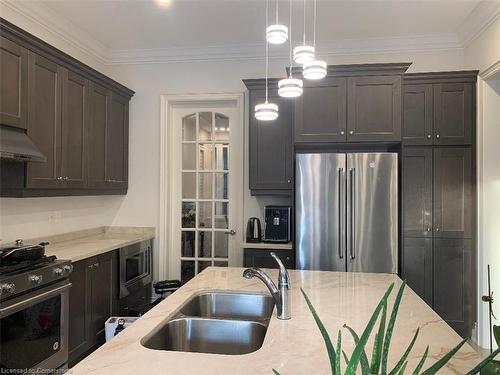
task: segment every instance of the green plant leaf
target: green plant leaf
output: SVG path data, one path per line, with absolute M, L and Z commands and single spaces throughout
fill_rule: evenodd
M 386 317 L 387 309 L 387 303 L 385 303 L 383 307 L 382 314 L 380 320 L 378 333 L 375 336 L 372 356 L 370 369 L 372 374 L 378 374 L 380 369 L 382 348 L 385 330 Z
M 341 361 L 340 352 L 342 351 L 341 347 L 342 347 L 341 335 L 341 331 L 339 329 L 338 334 L 337 344 L 336 353 L 339 355 L 336 355 L 335 366 L 335 374 L 341 375 L 341 371 L 340 362 Z
M 406 361 L 405 361 L 401 368 L 400 368 L 398 373 L 396 374 L 399 375 L 404 375 L 408 362 Z
M 432 375 L 437 373 L 453 356 L 465 343 L 468 339 L 463 339 L 462 341 L 449 352 L 440 359 L 433 365 L 422 373 L 421 375 Z
M 497 346 L 499 346 L 500 348 L 500 326 L 493 325 L 493 333 Z
M 361 353 L 360 361 L 362 372 L 363 375 L 367 374 L 370 375 L 370 369 L 368 359 L 366 353 L 366 352 L 363 347 L 362 355 Z M 345 324 L 344 325 L 343 327 L 347 329 L 351 334 L 353 338 L 356 345 L 358 345 L 359 341 L 359 337 L 355 331 L 350 327 Z M 349 363 L 349 360 L 347 360 L 347 363 Z
M 335 373 L 335 369 L 336 355 L 332 342 L 326 329 L 320 319 L 314 308 L 307 295 L 301 287 L 300 289 L 309 308 L 324 340 L 327 350 L 330 362 L 331 372 L 332 370 L 332 375 L 341 375 Z
M 481 369 L 482 369 L 492 361 L 500 352 L 500 348 L 498 348 L 494 351 L 480 363 L 465 375 L 471 375 L 479 373 Z
M 427 346 L 425 351 L 421 359 L 415 369 L 412 375 L 418 375 L 424 364 L 428 355 L 429 350 L 429 346 Z
M 345 372 L 345 375 L 353 375 L 356 373 L 356 369 L 360 361 L 360 359 L 365 349 L 366 343 L 370 335 L 377 320 L 379 314 L 383 307 L 384 303 L 386 304 L 389 295 L 394 287 L 394 282 L 389 287 L 374 311 L 352 354 L 348 365 Z
M 272 370 L 274 374 L 275 375 L 281 375 L 278 371 L 273 368 Z
M 347 365 L 349 361 L 349 359 L 347 355 L 343 349 L 342 352 L 344 359 L 346 363 Z
M 393 370 L 391 371 L 390 371 L 389 375 L 392 375 L 399 374 L 399 371 L 402 367 L 404 365 L 407 363 L 407 358 L 411 351 L 418 336 L 419 332 L 419 328 L 418 328 L 415 333 L 412 340 L 401 358 L 397 363 Z
M 386 334 L 384 339 L 382 355 L 382 360 L 381 371 L 383 375 L 387 374 L 387 363 L 390 344 L 392 337 L 393 331 L 399 308 L 406 282 L 403 282 L 399 290 L 395 300 L 394 304 L 388 324 Z

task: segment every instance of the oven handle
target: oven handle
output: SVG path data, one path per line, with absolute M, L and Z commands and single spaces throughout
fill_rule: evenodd
M 64 290 L 69 289 L 72 285 L 69 281 L 63 285 L 49 290 L 41 294 L 38 294 L 28 298 L 29 299 L 24 299 L 17 302 L 14 302 L 6 307 L 0 309 L 0 318 L 9 315 L 9 311 L 15 310 L 19 310 L 27 306 L 33 305 L 38 303 L 38 302 L 56 295 L 61 294 Z

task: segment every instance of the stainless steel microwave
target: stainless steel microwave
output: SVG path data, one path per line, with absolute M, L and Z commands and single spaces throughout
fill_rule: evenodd
M 123 298 L 131 294 L 138 289 L 151 282 L 152 280 L 152 241 L 148 240 L 119 249 L 119 263 L 120 293 L 120 298 Z

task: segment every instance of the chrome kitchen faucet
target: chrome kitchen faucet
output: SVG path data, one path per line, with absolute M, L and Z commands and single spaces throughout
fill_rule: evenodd
M 277 307 L 277 318 L 283 320 L 287 320 L 291 318 L 291 311 L 289 291 L 289 276 L 287 271 L 280 259 L 276 255 L 273 251 L 269 254 L 277 261 L 279 268 L 278 288 L 271 278 L 271 277 L 259 268 L 254 268 L 254 267 L 246 269 L 243 273 L 243 277 L 250 279 L 257 276 L 268 288 L 274 300 Z

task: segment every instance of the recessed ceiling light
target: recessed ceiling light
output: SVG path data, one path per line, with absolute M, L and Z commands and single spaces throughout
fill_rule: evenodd
M 155 0 L 158 6 L 163 7 L 161 8 L 166 8 L 170 6 L 172 1 L 170 0 Z

